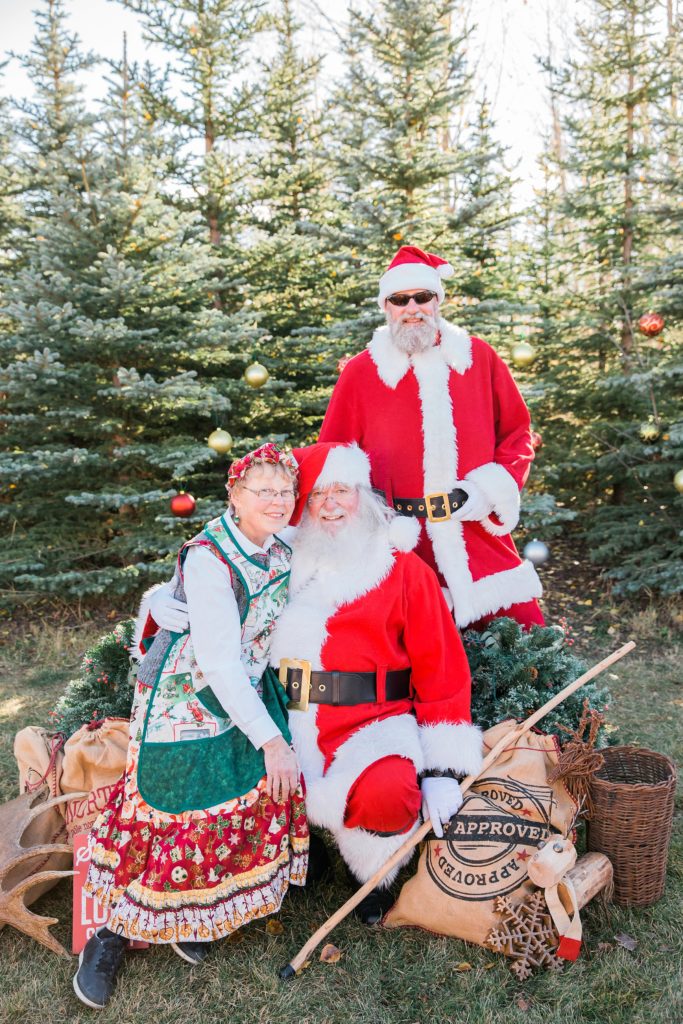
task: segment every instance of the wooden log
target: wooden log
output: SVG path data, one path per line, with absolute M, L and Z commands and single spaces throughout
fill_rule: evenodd
M 603 854 L 591 852 L 586 854 L 579 858 L 573 868 L 567 872 L 567 876 L 573 884 L 579 909 L 581 909 L 600 892 L 611 887 L 613 875 L 613 867 L 608 858 Z

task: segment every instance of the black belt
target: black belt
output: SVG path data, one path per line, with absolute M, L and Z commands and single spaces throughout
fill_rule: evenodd
M 284 686 L 290 702 L 288 707 L 295 710 L 306 710 L 309 703 L 328 704 L 335 706 L 349 706 L 377 702 L 377 674 L 373 672 L 311 671 L 309 662 L 296 659 L 281 659 L 279 673 L 280 681 Z M 410 695 L 411 669 L 386 671 L 386 702 L 405 699 Z
M 464 489 L 457 488 L 449 493 L 445 492 L 434 492 L 418 498 L 394 498 L 393 503 L 395 509 L 400 515 L 426 518 L 431 522 L 445 521 L 451 518 L 451 514 L 463 506 L 468 498 L 468 493 Z

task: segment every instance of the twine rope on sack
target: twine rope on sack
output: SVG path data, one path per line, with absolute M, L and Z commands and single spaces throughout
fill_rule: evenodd
M 604 757 L 595 747 L 599 730 L 606 720 L 598 710 L 590 708 L 588 698 L 585 697 L 580 721 L 575 731 L 558 723 L 558 727 L 571 737 L 562 749 L 556 766 L 550 773 L 548 778 L 552 784 L 560 779 L 580 807 L 580 813 L 583 818 L 590 819 L 594 814 L 594 807 L 590 790 L 590 779 L 604 764 Z
M 24 791 L 30 793 L 34 792 L 42 787 L 47 782 L 49 774 L 54 773 L 57 757 L 64 746 L 66 739 L 65 734 L 60 732 L 53 735 L 50 742 L 50 754 L 48 764 L 45 773 L 35 782 L 29 782 L 27 778 L 24 787 Z M 56 777 L 53 774 L 52 784 L 50 785 L 51 795 L 56 797 L 57 793 Z

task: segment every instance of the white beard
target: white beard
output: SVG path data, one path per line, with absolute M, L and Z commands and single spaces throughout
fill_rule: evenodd
M 291 589 L 297 590 L 314 576 L 322 578 L 336 573 L 347 575 L 356 567 L 367 565 L 376 550 L 380 535 L 386 533 L 386 524 L 382 525 L 371 515 L 361 509 L 347 521 L 329 532 L 306 511 L 292 543 L 293 551 Z
M 393 344 L 401 351 L 409 355 L 425 351 L 433 346 L 436 340 L 438 329 L 437 318 L 424 313 L 418 312 L 410 317 L 419 317 L 422 322 L 418 324 L 406 324 L 403 318 L 394 321 L 387 313 L 387 322 Z

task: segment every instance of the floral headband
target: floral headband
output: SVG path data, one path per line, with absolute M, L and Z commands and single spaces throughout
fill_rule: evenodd
M 298 470 L 297 462 L 291 454 L 283 452 L 273 442 L 268 442 L 241 458 L 233 461 L 229 468 L 228 475 L 228 487 L 232 488 L 237 481 L 243 478 L 250 469 L 257 464 L 281 464 L 297 476 Z

